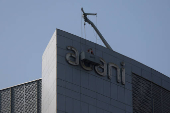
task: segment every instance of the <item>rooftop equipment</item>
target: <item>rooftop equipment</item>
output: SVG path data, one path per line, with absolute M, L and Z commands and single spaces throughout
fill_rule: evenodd
M 94 23 L 87 18 L 87 15 L 97 15 L 97 13 L 85 13 L 82 7 L 81 9 L 83 13 L 84 21 L 91 25 L 97 33 L 102 41 L 108 49 L 112 50 L 111 46 L 109 45 L 100 32 L 94 24 Z

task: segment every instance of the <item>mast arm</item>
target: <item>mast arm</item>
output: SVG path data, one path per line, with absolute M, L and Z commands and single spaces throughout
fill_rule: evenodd
M 100 38 L 108 49 L 112 50 L 111 46 L 109 45 L 100 32 L 94 24 L 94 23 L 87 18 L 86 21 L 87 23 L 91 24 L 91 25 L 97 33 Z
M 100 32 L 94 24 L 94 23 L 87 18 L 87 15 L 96 15 L 96 13 L 92 14 L 94 13 L 85 13 L 82 7 L 81 10 L 82 10 L 85 22 L 86 22 L 92 26 L 97 33 L 100 38 L 108 49 L 112 50 L 111 46 L 109 45 Z

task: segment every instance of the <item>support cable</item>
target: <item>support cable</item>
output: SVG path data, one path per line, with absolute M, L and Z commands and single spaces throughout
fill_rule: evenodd
M 94 28 L 93 30 L 94 38 L 96 39 L 96 43 L 97 43 L 96 34 Z
M 82 25 L 82 10 L 81 12 L 81 38 L 83 38 L 83 37 L 82 34 L 83 36 Z
M 96 15 L 96 28 L 97 26 L 97 13 Z M 98 39 L 97 38 L 97 32 L 96 35 L 96 44 Z
M 85 40 L 86 38 L 86 34 L 85 25 L 86 25 L 84 21 L 84 28 Z
M 93 28 L 93 32 L 95 39 L 96 37 L 96 44 L 98 39 L 99 40 L 97 37 L 97 32 L 96 34 L 94 29 Z M 97 26 L 97 12 L 96 14 L 96 28 Z

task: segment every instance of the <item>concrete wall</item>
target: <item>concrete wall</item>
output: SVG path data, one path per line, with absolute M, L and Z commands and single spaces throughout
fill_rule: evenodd
M 57 38 L 56 34 L 57 32 L 55 31 L 45 50 L 42 57 L 42 113 L 56 113 L 57 106 L 56 103 L 57 99 L 56 101 L 57 93 L 56 94 L 57 89 L 56 84 L 57 80 L 56 82 L 57 75 L 56 73 L 57 69 L 56 69 L 57 67 L 56 62 L 57 58 L 56 53 L 57 55 L 56 51 L 57 53 L 56 45 L 57 41 L 56 43 Z

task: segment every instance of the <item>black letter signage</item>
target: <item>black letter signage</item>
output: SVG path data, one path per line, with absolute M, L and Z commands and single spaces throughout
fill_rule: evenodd
M 107 63 L 103 60 L 105 59 L 100 58 L 100 61 L 102 64 L 95 65 L 97 64 L 87 62 L 83 60 L 81 60 L 79 61 L 79 52 L 73 47 L 71 46 L 66 47 L 68 48 L 66 49 L 71 50 L 75 53 L 67 53 L 66 55 L 66 59 L 69 64 L 74 65 L 79 65 L 79 63 L 80 62 L 81 65 L 83 69 L 87 70 L 88 71 L 94 70 L 92 69 L 95 68 L 96 73 L 100 75 L 101 76 L 107 76 L 108 74 L 108 78 L 111 79 L 112 77 L 112 68 L 115 68 L 117 73 L 117 82 L 120 83 L 122 81 L 123 86 L 125 83 L 125 70 L 124 65 L 125 65 L 123 61 L 121 64 L 122 68 L 120 70 L 119 66 L 113 63 L 108 63 L 108 66 Z

